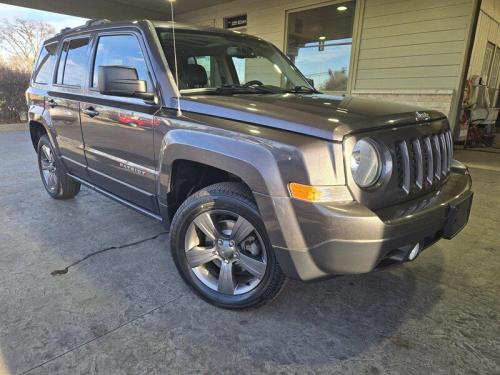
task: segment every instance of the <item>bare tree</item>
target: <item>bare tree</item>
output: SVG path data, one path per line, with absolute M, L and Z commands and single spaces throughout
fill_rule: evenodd
M 29 84 L 30 74 L 26 71 L 15 69 L 9 66 L 0 65 L 0 122 L 17 122 L 22 120 L 22 114 L 26 112 L 26 105 L 25 92 Z
M 8 55 L 8 58 L 17 69 L 25 71 L 31 71 L 42 42 L 55 33 L 54 28 L 49 24 L 45 22 L 16 18 L 13 22 L 6 19 L 1 20 L 0 29 L 0 42 L 4 47 Z

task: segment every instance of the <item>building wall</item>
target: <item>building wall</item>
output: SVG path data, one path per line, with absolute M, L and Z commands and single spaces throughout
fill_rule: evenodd
M 493 43 L 497 46 L 500 46 L 500 0 L 483 0 L 481 6 L 481 10 L 479 15 L 476 33 L 473 50 L 472 51 L 471 62 L 468 76 L 479 75 L 481 74 L 487 43 L 488 41 Z
M 473 10 L 473 0 L 357 0 L 353 40 L 353 52 L 349 92 L 354 95 L 368 96 L 406 103 L 418 104 L 448 113 L 460 84 Z M 231 2 L 178 15 L 178 21 L 189 23 L 222 27 L 224 17 L 247 13 L 248 24 L 247 33 L 261 37 L 284 49 L 285 43 L 286 11 L 321 4 L 335 3 L 335 1 L 307 0 L 236 0 Z

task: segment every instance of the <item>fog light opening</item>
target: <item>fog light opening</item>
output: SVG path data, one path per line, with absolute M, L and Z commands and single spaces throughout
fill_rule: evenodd
M 408 256 L 408 260 L 412 261 L 413 260 L 417 257 L 420 251 L 420 243 L 417 243 L 410 252 Z

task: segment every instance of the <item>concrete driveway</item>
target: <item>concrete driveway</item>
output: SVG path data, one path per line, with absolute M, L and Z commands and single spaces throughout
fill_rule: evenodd
M 169 255 L 168 237 L 161 225 L 85 188 L 73 201 L 54 201 L 43 190 L 28 132 L 0 132 L 0 374 L 107 374 L 236 373 L 447 374 L 500 374 L 500 172 L 472 168 L 476 195 L 470 224 L 454 241 L 442 241 L 425 252 L 413 263 L 377 273 L 345 277 L 311 284 L 290 281 L 281 295 L 274 302 L 259 309 L 243 312 L 223 311 L 203 302 L 191 293 L 179 277 Z M 53 276 L 52 271 L 63 269 L 76 262 L 65 275 Z

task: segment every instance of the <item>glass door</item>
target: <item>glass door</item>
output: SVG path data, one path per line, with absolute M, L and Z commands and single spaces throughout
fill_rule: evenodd
M 352 50 L 353 30 L 355 10 L 355 1 L 347 1 L 305 10 L 291 11 L 287 13 L 287 34 L 286 53 L 292 61 L 307 78 L 313 81 L 316 88 L 321 91 L 332 94 L 342 94 L 348 91 L 349 69 Z

